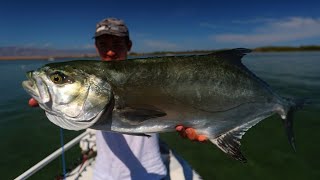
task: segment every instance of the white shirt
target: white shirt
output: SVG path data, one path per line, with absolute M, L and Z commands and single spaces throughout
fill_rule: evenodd
M 165 177 L 167 173 L 166 168 L 161 158 L 159 149 L 158 136 L 159 135 L 155 134 L 150 137 L 127 135 L 123 135 L 119 133 L 113 133 L 109 132 L 97 131 L 96 134 L 97 156 L 96 159 L 93 176 L 95 180 L 122 180 L 137 179 L 139 180 L 144 179 L 157 180 Z

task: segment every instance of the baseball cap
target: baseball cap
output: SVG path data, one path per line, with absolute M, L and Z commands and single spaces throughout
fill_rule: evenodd
M 113 35 L 122 37 L 127 36 L 129 36 L 129 32 L 128 29 L 123 20 L 115 18 L 106 18 L 99 22 L 96 26 L 96 31 L 94 37 L 94 38 L 105 34 Z

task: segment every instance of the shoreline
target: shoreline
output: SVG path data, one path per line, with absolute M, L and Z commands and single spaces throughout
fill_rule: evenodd
M 0 61 L 13 60 L 43 60 L 47 61 L 60 59 L 71 58 L 96 58 L 100 59 L 98 54 L 82 54 L 80 55 L 67 55 L 47 56 L 0 56 Z M 155 56 L 162 55 L 166 56 L 171 55 L 194 54 L 203 54 L 210 53 L 216 51 L 225 50 L 223 49 L 219 49 L 215 50 L 203 50 L 183 51 L 176 51 L 178 52 L 170 51 L 153 52 L 147 53 L 138 53 L 132 52 L 127 55 L 131 56 Z M 312 48 L 308 49 L 300 48 L 294 48 L 278 47 L 274 47 L 270 48 L 267 47 L 263 48 L 253 48 L 251 52 L 260 53 L 283 52 L 291 53 L 292 52 L 320 52 L 320 48 Z

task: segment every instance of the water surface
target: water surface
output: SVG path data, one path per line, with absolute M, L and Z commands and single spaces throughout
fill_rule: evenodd
M 297 143 L 297 153 L 293 153 L 288 143 L 279 116 L 274 116 L 260 123 L 249 131 L 242 140 L 242 150 L 248 160 L 248 164 L 242 164 L 229 158 L 214 146 L 209 143 L 201 144 L 182 139 L 174 133 L 161 134 L 161 137 L 182 156 L 206 179 L 306 179 L 320 179 L 320 159 L 318 155 L 320 151 L 319 139 L 320 135 L 320 52 L 293 52 L 291 53 L 253 53 L 243 57 L 243 63 L 257 75 L 270 84 L 275 91 L 284 96 L 305 97 L 312 99 L 313 103 L 296 114 L 295 123 L 295 128 Z M 0 137 L 3 139 L 0 146 L 2 157 L 0 161 L 2 179 L 13 179 L 55 150 L 60 147 L 59 134 L 59 128 L 51 123 L 45 116 L 43 111 L 39 108 L 30 108 L 27 103 L 30 98 L 21 86 L 21 82 L 26 79 L 25 72 L 35 69 L 49 62 L 45 60 L 18 60 L 16 61 L 0 61 Z M 52 179 L 61 172 L 60 158 L 49 166 L 35 175 L 30 179 Z M 67 167 L 71 167 L 80 155 L 80 149 L 76 148 L 67 153 Z M 65 141 L 68 141 L 81 132 L 65 131 Z M 62 59 L 66 61 L 71 59 Z

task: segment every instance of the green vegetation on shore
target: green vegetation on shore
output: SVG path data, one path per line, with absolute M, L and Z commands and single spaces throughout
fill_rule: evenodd
M 270 46 L 255 48 L 254 51 L 259 52 L 282 52 L 299 51 L 318 51 L 320 50 L 320 46 L 314 45 L 311 45 L 307 46 L 301 46 L 297 47 L 287 46 Z
M 269 46 L 253 48 L 251 49 L 255 52 L 288 52 L 307 51 L 320 51 L 320 45 L 311 45 L 307 46 L 300 46 L 296 47 L 292 46 Z M 159 51 L 148 53 L 141 53 L 131 52 L 130 55 L 133 56 L 153 55 L 166 55 L 189 54 L 203 54 L 208 53 L 219 50 L 224 50 L 222 49 L 213 49 L 211 50 L 200 50 L 180 51 Z

